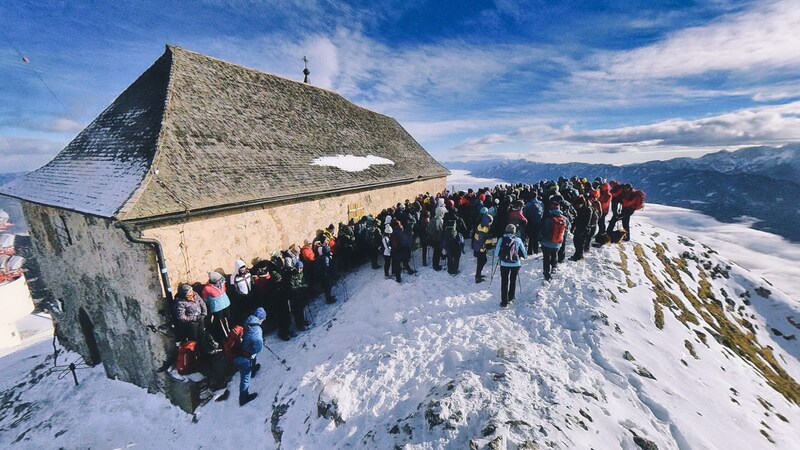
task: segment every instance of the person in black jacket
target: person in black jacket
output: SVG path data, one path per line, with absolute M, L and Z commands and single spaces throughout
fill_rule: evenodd
M 572 201 L 575 208 L 577 215 L 573 223 L 573 241 L 575 249 L 575 253 L 569 260 L 576 261 L 583 259 L 584 246 L 586 241 L 593 212 L 593 210 L 588 206 L 584 197 L 578 196 Z

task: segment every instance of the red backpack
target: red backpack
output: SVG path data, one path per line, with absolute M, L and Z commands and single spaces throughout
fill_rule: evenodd
M 196 372 L 197 362 L 198 358 L 196 350 L 197 341 L 189 341 L 182 344 L 178 348 L 178 355 L 176 365 L 177 372 L 182 375 L 187 375 Z
M 552 232 L 551 236 L 550 241 L 554 243 L 562 243 L 564 236 L 566 228 L 566 219 L 562 216 L 551 216 L 552 226 Z
M 230 363 L 236 356 L 241 356 L 241 346 L 244 332 L 244 328 L 240 325 L 235 325 L 230 331 L 223 344 L 223 354 Z

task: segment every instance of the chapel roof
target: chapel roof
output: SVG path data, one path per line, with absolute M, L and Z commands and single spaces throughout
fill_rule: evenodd
M 317 196 L 443 177 L 449 172 L 424 150 L 395 119 L 357 106 L 334 92 L 234 64 L 169 45 L 164 54 L 47 165 L 0 189 L 0 193 L 33 202 L 120 220 L 137 220 L 174 217 L 181 214 Z M 394 163 L 373 165 L 361 171 L 347 171 L 333 166 L 311 164 L 317 159 L 341 155 Z

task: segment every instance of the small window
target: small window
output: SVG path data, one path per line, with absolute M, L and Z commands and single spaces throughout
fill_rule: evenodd
M 356 203 L 348 205 L 348 220 L 352 219 L 357 223 L 364 214 L 364 207 Z

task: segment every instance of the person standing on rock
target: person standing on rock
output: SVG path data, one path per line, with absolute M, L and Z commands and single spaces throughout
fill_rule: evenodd
M 499 240 L 495 249 L 495 257 L 499 258 L 499 262 L 501 273 L 501 301 L 500 306 L 504 308 L 508 306 L 509 303 L 514 301 L 518 273 L 521 266 L 521 260 L 527 257 L 526 249 L 521 239 L 515 235 L 516 231 L 516 225 L 508 224 L 505 229 L 505 233 Z

